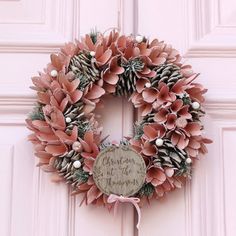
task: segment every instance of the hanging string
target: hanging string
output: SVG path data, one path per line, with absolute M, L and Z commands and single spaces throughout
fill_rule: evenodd
M 110 194 L 107 200 L 108 203 L 114 203 L 114 216 L 115 214 L 116 216 L 119 204 L 120 203 L 131 203 L 135 208 L 137 212 L 138 217 L 138 221 L 136 226 L 138 230 L 139 229 L 141 218 L 141 212 L 140 208 L 138 204 L 140 201 L 140 199 L 139 198 L 131 197 L 127 197 L 119 196 L 114 194 Z

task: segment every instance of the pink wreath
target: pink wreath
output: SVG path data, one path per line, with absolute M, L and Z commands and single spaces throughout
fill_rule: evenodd
M 65 181 L 73 187 L 73 194 L 84 193 L 84 202 L 111 207 L 114 202 L 108 200 L 108 196 L 100 191 L 93 181 L 93 164 L 100 151 L 106 147 L 114 144 L 104 140 L 94 109 L 102 102 L 103 94 L 111 94 L 115 96 L 126 96 L 140 112 L 142 120 L 135 124 L 134 135 L 121 141 L 121 145 L 128 145 L 141 154 L 146 164 L 146 177 L 144 185 L 134 197 L 139 199 L 139 206 L 152 199 L 158 199 L 176 188 L 180 188 L 187 178 L 190 178 L 193 164 L 200 154 L 205 154 L 207 150 L 204 144 L 212 142 L 202 136 L 203 127 L 199 118 L 204 114 L 202 106 L 204 99 L 203 94 L 207 91 L 201 84 L 193 82 L 199 75 L 193 72 L 190 65 L 183 65 L 178 51 L 172 48 L 172 46 L 156 39 L 150 41 L 146 38 L 141 36 L 136 37 L 121 35 L 113 30 L 108 36 L 95 32 L 85 36 L 81 41 L 65 44 L 59 53 L 51 55 L 51 61 L 44 70 L 32 79 L 34 86 L 31 88 L 37 91 L 37 104 L 27 120 L 27 126 L 33 132 L 29 137 L 35 148 L 35 155 L 39 160 L 39 166 L 44 170 L 52 173 L 53 181 Z

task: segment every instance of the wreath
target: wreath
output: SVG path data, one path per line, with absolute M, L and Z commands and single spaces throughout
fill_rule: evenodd
M 200 119 L 204 114 L 202 106 L 204 99 L 203 94 L 207 91 L 201 84 L 193 82 L 199 74 L 193 72 L 191 66 L 182 64 L 179 52 L 170 45 L 156 39 L 150 41 L 144 36 L 124 36 L 113 30 L 107 35 L 96 32 L 91 33 L 75 43 L 66 43 L 59 53 L 51 55 L 51 61 L 40 75 L 31 78 L 34 86 L 30 87 L 37 91 L 37 103 L 26 122 L 29 129 L 33 131 L 29 136 L 29 140 L 34 144 L 35 154 L 39 159 L 39 166 L 44 170 L 52 173 L 52 180 L 57 181 L 64 180 L 72 186 L 73 194 L 84 194 L 83 201 L 87 204 L 95 204 L 104 205 L 110 208 L 117 202 L 130 201 L 139 206 L 153 199 L 158 199 L 168 192 L 181 187 L 187 178 L 191 177 L 192 167 L 199 154 L 204 154 L 208 151 L 205 146 L 210 140 L 202 136 L 203 126 Z M 110 142 L 102 136 L 102 129 L 99 124 L 95 109 L 102 101 L 106 93 L 115 96 L 126 96 L 140 112 L 142 120 L 134 124 L 134 136 L 126 137 L 118 143 Z M 134 166 L 135 174 L 127 171 L 134 177 L 133 183 L 129 183 L 137 188 L 126 195 L 120 193 L 127 192 L 127 182 L 117 181 L 120 186 L 118 192 L 106 191 L 100 186 L 101 182 L 99 178 L 103 176 L 104 166 L 106 162 L 117 171 L 121 162 L 128 168 Z M 116 173 L 112 176 L 119 180 L 121 174 Z M 119 159 L 111 161 L 112 155 Z M 103 160 L 99 165 L 93 166 Z M 111 185 L 115 183 L 113 179 Z

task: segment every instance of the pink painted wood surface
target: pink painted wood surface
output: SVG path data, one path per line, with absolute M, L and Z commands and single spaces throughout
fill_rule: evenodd
M 235 218 L 236 204 L 235 178 L 236 154 L 234 146 L 236 138 L 236 82 L 235 78 L 236 50 L 236 20 L 235 13 L 236 5 L 234 0 L 180 0 L 176 1 L 136 0 L 73 0 L 69 1 L 63 0 L 10 0 L 0 1 L 0 66 L 1 70 L 0 83 L 0 181 L 0 236 L 75 236 L 79 235 L 118 236 L 140 236 L 153 235 L 168 236 L 177 234 L 183 236 L 236 236 Z M 123 33 L 137 33 L 167 41 L 180 50 L 187 60 L 197 72 L 201 72 L 200 82 L 209 88 L 206 104 L 207 117 L 204 122 L 207 136 L 215 140 L 209 148 L 209 154 L 197 164 L 191 184 L 184 188 L 168 195 L 166 199 L 152 204 L 142 209 L 142 219 L 139 233 L 135 228 L 135 219 L 133 209 L 129 204 L 121 207 L 116 218 L 106 210 L 102 208 L 79 206 L 80 197 L 71 197 L 67 186 L 50 182 L 49 176 L 35 167 L 36 162 L 31 145 L 25 140 L 28 132 L 25 128 L 24 119 L 34 103 L 34 92 L 29 90 L 30 78 L 48 62 L 50 53 L 58 50 L 60 45 L 90 31 L 95 25 L 101 32 L 111 27 L 119 27 Z M 133 110 L 125 99 L 106 99 L 105 110 L 101 111 L 103 119 L 104 135 L 110 134 L 110 139 L 120 140 L 122 136 L 132 134 Z

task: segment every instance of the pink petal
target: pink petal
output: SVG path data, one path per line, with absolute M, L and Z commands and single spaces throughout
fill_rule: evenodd
M 44 80 L 40 77 L 32 77 L 31 79 L 34 85 L 38 88 L 44 89 L 46 88 L 47 90 L 50 86 L 50 82 L 45 79 Z
M 181 136 L 175 133 L 173 133 L 171 137 L 171 141 L 173 145 L 177 145 L 178 141 L 179 142 L 180 137 Z
M 165 125 L 156 123 L 151 123 L 150 126 L 155 129 L 158 133 L 158 137 L 163 137 L 165 135 L 166 131 Z
M 189 105 L 187 105 L 183 106 L 178 112 L 178 116 L 179 115 L 184 118 L 187 119 L 191 119 L 192 117 L 192 115 L 188 112 L 189 108 Z
M 92 87 L 86 95 L 86 98 L 89 99 L 94 99 L 99 98 L 103 95 L 105 94 L 105 90 L 99 86 L 98 86 L 94 84 L 93 85 Z
M 48 122 L 50 123 L 53 128 L 57 129 L 64 130 L 66 126 L 65 121 L 65 120 L 64 116 L 62 112 L 56 108 L 54 108 L 50 115 L 51 115 L 51 120 L 46 117 L 45 117 Z M 46 112 L 45 109 L 46 109 L 45 107 L 43 109 L 44 113 Z
M 88 158 L 88 157 L 84 159 L 84 168 L 83 166 L 84 171 L 91 173 L 92 173 L 93 167 L 93 166 L 95 159 L 93 158 Z
M 100 196 L 103 194 L 101 192 L 94 184 L 89 190 L 87 193 L 87 203 L 90 204 Z
M 83 92 L 79 90 L 76 90 L 70 94 L 69 95 L 70 99 L 71 98 L 72 103 L 76 103 L 77 102 L 82 98 L 83 94 Z
M 189 122 L 185 128 L 185 131 L 189 133 L 190 135 L 194 136 L 201 135 L 201 125 L 199 123 L 195 122 L 191 122 L 190 124 Z
M 117 46 L 120 48 L 125 48 L 126 47 L 126 43 L 127 39 L 125 35 L 120 36 L 117 40 Z
M 60 71 L 63 67 L 64 65 L 62 59 L 60 55 L 52 54 L 51 54 L 50 58 L 51 56 L 51 62 L 54 67 L 58 70 Z
M 58 105 L 65 97 L 65 94 L 62 90 L 61 88 L 56 88 L 53 92 L 53 96 L 50 97 L 51 101 L 53 100 L 51 99 L 55 99 L 57 102 Z
M 118 80 L 119 80 L 119 76 L 113 73 L 109 72 L 105 72 L 103 77 L 104 81 L 105 81 L 109 84 L 113 85 L 117 84 Z
M 163 197 L 165 193 L 165 192 L 162 186 L 160 186 L 160 185 L 156 187 L 155 190 L 155 191 L 158 196 L 159 197 Z
M 163 183 L 162 187 L 163 187 L 165 192 L 168 192 L 172 190 L 173 186 L 169 181 L 167 181 Z
M 124 68 L 119 66 L 118 65 L 117 59 L 118 59 L 117 57 L 113 57 L 111 61 L 109 69 L 111 73 L 116 74 L 122 74 L 124 72 Z
M 175 127 L 175 123 L 177 116 L 174 114 L 170 114 L 167 116 L 167 120 L 166 125 L 167 129 L 171 129 L 170 130 L 174 128 Z
M 152 48 L 158 45 L 159 44 L 158 39 L 153 39 L 155 40 L 151 40 L 153 41 L 151 42 L 149 47 Z
M 176 188 L 181 188 L 182 186 L 181 180 L 180 182 L 177 178 L 174 178 L 174 183 L 172 184 L 174 184 Z
M 43 165 L 42 167 L 41 165 L 41 169 L 46 172 L 54 172 L 55 170 L 56 169 L 52 166 L 48 165 Z
M 183 149 L 187 147 L 189 140 L 190 139 L 185 139 L 185 137 L 184 136 L 180 136 L 180 138 L 177 144 L 177 146 L 178 148 L 183 150 Z
M 85 39 L 84 41 L 90 51 L 94 51 L 95 49 L 95 45 L 94 45 L 92 40 L 90 36 L 88 34 L 87 36 L 86 34 Z
M 142 153 L 147 156 L 154 156 L 157 152 L 157 148 L 153 145 L 151 145 L 148 141 L 146 142 L 145 143 L 143 147 L 142 152 Z
M 57 183 L 62 181 L 65 179 L 63 177 L 58 175 L 58 173 L 53 173 L 51 177 L 51 181 Z
M 164 183 L 165 179 L 166 181 L 166 176 L 164 172 L 162 170 L 158 169 L 158 173 L 157 171 L 155 177 L 157 179 L 162 183 Z
M 166 180 L 166 176 L 163 172 L 163 171 L 158 168 L 152 167 L 152 168 L 148 170 L 147 175 L 147 182 L 152 178 L 151 182 L 152 182 L 154 186 L 160 185 L 161 184 Z
M 144 67 L 142 71 L 141 70 L 142 75 L 146 75 L 150 74 L 151 71 L 152 70 L 147 67 Z
M 154 117 L 154 121 L 159 122 L 157 123 L 165 122 L 167 118 L 168 110 L 167 110 L 163 108 L 161 108 L 158 113 L 156 113 Z
M 145 137 L 147 140 L 152 141 L 156 139 L 158 135 L 158 131 L 154 129 L 151 125 L 144 125 L 143 129 Z
M 91 148 L 85 141 L 80 138 L 79 139 L 79 140 L 83 148 L 86 152 L 91 153 L 92 149 Z
M 145 89 L 142 93 L 142 94 L 144 101 L 148 102 L 149 103 L 153 103 L 156 98 L 157 98 L 157 93 L 156 89 L 152 89 L 152 88 L 150 89 Z
M 103 54 L 102 56 L 98 57 L 95 55 L 97 63 L 99 64 L 97 65 L 103 65 L 107 63 L 110 58 L 112 54 L 112 51 L 109 49 L 107 49 Z
M 187 147 L 185 148 L 187 149 L 185 149 L 189 156 L 193 157 L 197 157 L 199 153 L 199 151 L 198 150 Z
M 116 91 L 116 87 L 113 85 L 106 83 L 104 83 L 103 87 L 106 92 L 109 93 L 114 93 Z
M 166 62 L 166 58 L 162 57 L 158 57 L 158 58 L 152 60 L 153 65 L 160 65 L 165 63 Z
M 203 138 L 202 139 L 203 143 L 209 144 L 213 142 L 211 139 Z
M 80 83 L 80 80 L 78 79 L 74 79 L 73 81 L 69 82 L 70 81 L 66 78 L 65 77 L 64 83 L 64 87 L 66 87 L 66 88 L 69 93 L 75 91 L 78 87 Z
M 67 42 L 63 48 L 61 48 L 61 50 L 64 54 L 70 56 L 74 56 L 77 52 L 78 54 L 78 49 L 76 45 L 74 43 L 70 42 L 68 44 Z
M 158 99 L 162 101 L 171 101 L 171 97 L 169 95 L 169 89 L 167 85 L 165 84 L 162 86 L 161 87 L 160 91 L 158 95 Z
M 193 74 L 193 75 L 185 79 L 185 83 L 186 85 L 191 83 L 201 74 Z
M 50 104 L 50 97 L 48 93 L 44 92 L 39 92 L 37 93 L 38 99 L 38 101 L 41 103 L 46 104 Z
M 59 142 L 59 140 L 57 136 L 53 134 L 48 134 L 37 132 L 36 133 L 37 138 L 41 141 L 45 141 L 45 142 L 54 144 Z
M 131 143 L 132 148 L 136 150 L 139 154 L 140 153 L 142 149 L 141 147 L 142 141 L 141 140 L 131 139 L 129 141 L 130 145 Z
M 135 92 L 131 95 L 130 99 L 134 105 L 135 105 L 141 102 L 142 100 L 143 102 L 142 95 L 136 92 Z
M 141 116 L 145 116 L 151 112 L 152 110 L 152 105 L 150 104 L 145 104 L 140 107 Z
M 64 98 L 60 104 L 59 109 L 60 110 L 63 112 L 65 109 L 68 103 L 69 102 L 67 97 L 65 98 Z
M 176 112 L 180 110 L 180 109 L 183 105 L 183 101 L 180 99 L 176 99 L 178 100 L 175 100 L 171 106 L 171 110 L 174 112 Z
M 198 101 L 200 103 L 204 102 L 205 100 L 203 94 L 207 92 L 207 89 L 205 89 L 201 86 L 203 85 L 197 84 L 193 84 L 191 88 L 187 89 L 186 88 L 186 92 L 190 95 L 191 99 Z
M 163 182 L 157 179 L 152 179 L 151 184 L 152 182 L 152 185 L 156 187 L 157 186 L 162 184 Z
M 188 147 L 190 147 L 194 149 L 199 149 L 201 147 L 200 142 L 192 138 L 191 138 L 189 142 Z
M 47 159 L 52 157 L 52 155 L 44 151 L 39 151 L 35 153 L 35 156 L 39 157 L 37 158 L 42 158 L 46 159 L 47 157 Z
M 70 145 L 77 140 L 78 132 L 78 127 L 76 126 L 74 126 L 72 130 L 71 135 L 69 135 L 64 132 L 60 130 L 55 131 L 55 133 L 59 138 L 62 142 L 67 144 Z
M 140 49 L 138 47 L 134 47 L 132 52 L 132 56 L 135 57 L 136 57 L 140 55 Z
M 96 104 L 94 103 L 92 104 L 88 104 L 84 105 L 83 112 L 86 114 L 88 114 L 92 112 L 92 110 L 93 112 L 96 107 Z
M 183 93 L 186 87 L 185 85 L 185 81 L 182 79 L 181 79 L 177 81 L 176 84 L 175 83 L 171 89 L 171 91 L 177 94 L 179 94 Z
M 194 74 L 191 66 L 189 65 L 184 65 L 182 66 L 181 67 L 181 74 L 184 76 L 182 77 L 188 78 Z
M 84 141 L 87 143 L 91 145 L 94 141 L 93 131 L 87 131 L 84 136 Z
M 88 183 L 85 183 L 78 186 L 78 188 L 79 190 L 86 191 L 90 188 L 90 184 L 89 186 Z
M 188 123 L 186 119 L 182 117 L 181 117 L 177 119 L 176 122 L 176 126 L 180 128 L 185 128 L 187 124 Z
M 137 80 L 136 85 L 137 92 L 140 93 L 142 92 L 144 88 L 146 83 L 150 81 L 146 78 L 141 78 Z
M 133 54 L 133 50 L 132 47 L 128 47 L 127 49 L 126 47 L 124 54 L 124 58 L 129 59 L 131 58 Z
M 45 149 L 46 151 L 54 156 L 56 156 L 64 154 L 67 150 L 65 146 L 63 145 L 47 145 Z
M 140 50 L 140 55 L 145 56 L 149 56 L 151 52 L 151 49 L 147 48 L 147 42 L 141 42 L 143 43 L 139 43 L 137 46 Z
M 40 120 L 33 120 L 32 122 L 32 126 L 38 130 L 43 132 L 46 133 L 51 133 L 52 131 L 48 124 L 44 121 Z

